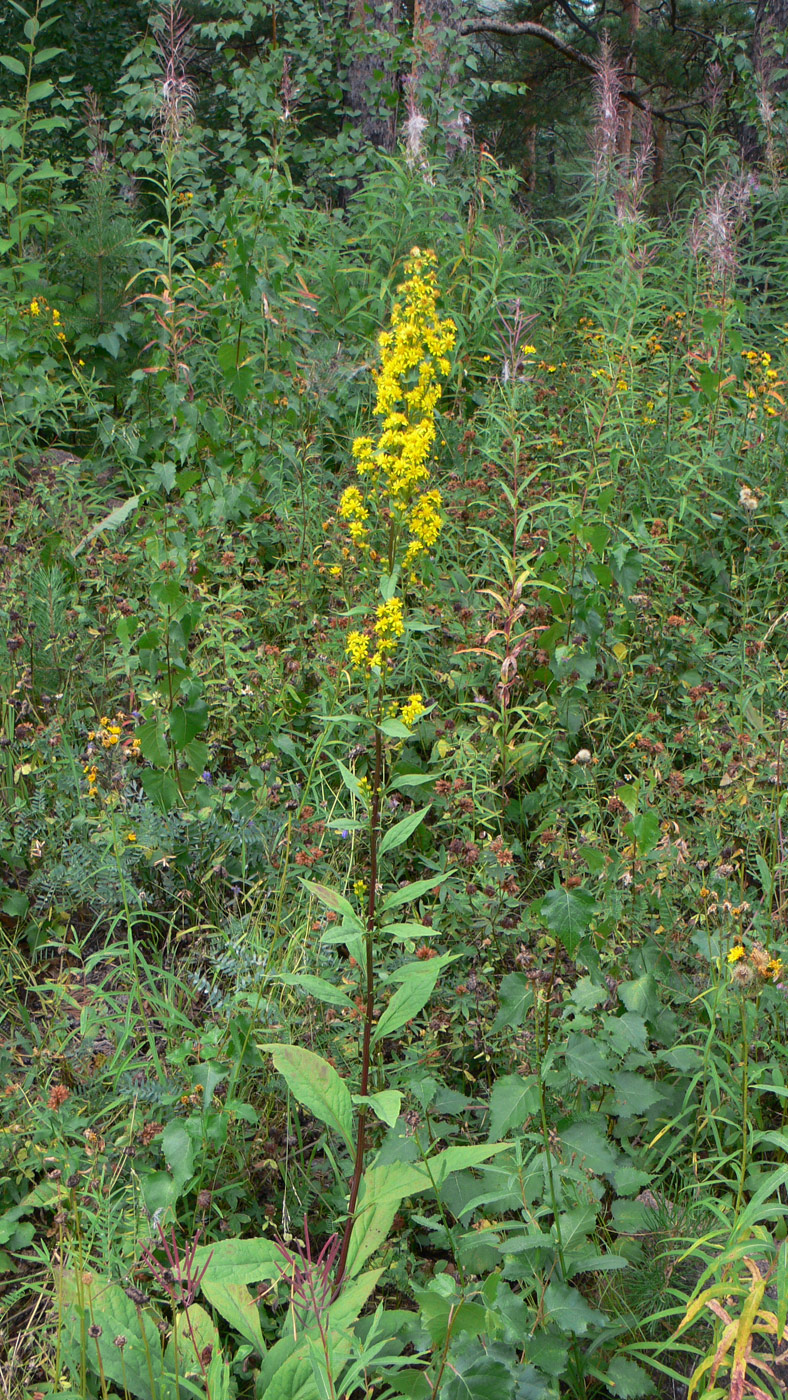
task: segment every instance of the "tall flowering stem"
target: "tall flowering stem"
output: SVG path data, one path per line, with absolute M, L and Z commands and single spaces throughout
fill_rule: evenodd
M 375 414 L 382 421 L 377 436 L 358 437 L 352 446 L 358 481 L 343 492 L 338 513 L 349 537 L 342 556 L 377 572 L 387 565 L 379 584 L 382 598 L 364 629 L 351 631 L 347 638 L 347 658 L 366 695 L 366 715 L 374 729 L 374 764 L 371 776 L 359 784 L 368 812 L 369 863 L 366 886 L 365 987 L 360 1089 L 362 1099 L 369 1094 L 372 1035 L 375 1017 L 375 938 L 377 910 L 381 800 L 385 778 L 385 741 L 401 743 L 426 709 L 420 693 L 414 692 L 401 702 L 390 697 L 390 679 L 405 630 L 405 604 L 395 589 L 404 575 L 412 591 L 422 586 L 417 571 L 419 562 L 436 544 L 442 525 L 440 492 L 430 485 L 430 460 L 437 436 L 435 416 L 456 335 L 455 323 L 437 315 L 438 290 L 435 253 L 414 248 L 405 266 L 406 275 L 392 312 L 391 327 L 380 335 Z M 363 1104 L 359 1110 L 354 1167 L 349 1193 L 348 1212 L 334 1277 L 334 1297 L 340 1288 L 346 1268 L 366 1150 L 367 1110 Z

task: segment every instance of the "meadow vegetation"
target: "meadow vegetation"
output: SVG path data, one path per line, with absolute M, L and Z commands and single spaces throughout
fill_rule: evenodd
M 58 16 L 50 0 L 37 0 L 5 56 L 0 129 L 0 1279 L 3 1394 L 42 1400 L 345 1400 L 510 1400 L 779 1395 L 788 1343 L 787 808 L 788 273 L 779 94 L 765 107 L 723 35 L 714 80 L 684 141 L 667 203 L 653 182 L 648 125 L 620 155 L 621 79 L 606 47 L 562 171 L 562 198 L 538 202 L 488 144 L 448 142 L 412 102 L 402 149 L 371 152 L 337 130 L 322 142 L 281 49 L 217 86 L 211 131 L 202 125 L 185 18 L 165 3 L 125 59 L 111 109 L 59 79 Z M 760 164 L 746 167 L 728 122 L 732 104 L 759 126 Z

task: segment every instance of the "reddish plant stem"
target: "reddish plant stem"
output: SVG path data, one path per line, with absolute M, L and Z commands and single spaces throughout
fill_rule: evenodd
M 367 926 L 365 938 L 365 976 L 366 990 L 362 1050 L 360 1096 L 368 1095 L 371 1055 L 371 1038 L 374 1016 L 375 996 L 374 973 L 374 940 L 378 875 L 378 848 L 380 805 L 380 791 L 382 776 L 382 738 L 379 727 L 375 727 L 375 763 L 370 812 L 370 852 L 367 912 Z M 343 1236 L 332 1299 L 337 1297 L 343 1281 L 355 1218 L 355 1212 L 365 1158 L 367 1112 L 366 1105 L 361 1105 L 359 1112 L 354 1169 L 349 1195 L 348 1214 Z

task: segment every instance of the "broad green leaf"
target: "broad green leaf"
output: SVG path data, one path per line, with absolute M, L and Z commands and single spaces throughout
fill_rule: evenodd
M 575 1288 L 554 1279 L 547 1287 L 544 1297 L 544 1310 L 550 1320 L 564 1332 L 577 1336 L 585 1335 L 590 1326 L 603 1327 L 607 1320 L 603 1314 L 589 1305 L 581 1293 Z
M 606 1111 L 617 1116 L 626 1116 L 646 1113 L 652 1107 L 663 1099 L 664 1095 L 652 1080 L 641 1074 L 630 1071 L 622 1071 L 615 1074 L 611 1080 L 614 1097 L 612 1103 L 606 1106 Z
M 410 738 L 412 732 L 402 721 L 395 718 L 389 718 L 381 721 L 378 727 L 381 733 L 390 738 L 398 739 L 405 739 Z
M 393 892 L 384 899 L 380 907 L 382 913 L 402 906 L 404 904 L 412 902 L 434 889 L 449 878 L 449 874 L 445 873 L 427 879 L 414 882 L 403 887 Z
M 327 1126 L 341 1135 L 350 1153 L 354 1152 L 352 1103 L 349 1090 L 335 1069 L 325 1059 L 301 1046 L 269 1044 L 259 1047 L 271 1054 L 276 1068 L 284 1077 L 291 1092 L 298 1102 Z
M 311 895 L 333 911 L 342 914 L 345 920 L 356 927 L 359 931 L 363 931 L 363 925 L 356 911 L 347 899 L 336 891 L 326 886 L 321 883 L 302 878 L 301 882 Z
M 571 956 L 588 926 L 596 906 L 594 898 L 584 890 L 561 887 L 550 891 L 543 901 L 541 907 L 541 914 L 550 930 L 558 936 Z
M 410 814 L 397 823 L 383 835 L 379 848 L 379 854 L 382 856 L 404 843 L 423 821 L 432 808 L 428 806 Z
M 398 1120 L 401 1108 L 402 1096 L 401 1092 L 396 1090 L 383 1090 L 366 1096 L 354 1095 L 353 1102 L 357 1105 L 366 1105 L 371 1107 L 376 1116 L 389 1127 L 394 1127 Z
M 162 1148 L 165 1159 L 180 1193 L 193 1174 L 194 1160 L 194 1143 L 182 1120 L 172 1119 L 165 1128 L 162 1137 Z
M 533 1001 L 533 987 L 523 972 L 512 972 L 502 978 L 499 991 L 499 1009 L 493 1024 L 493 1029 L 517 1028 L 523 1025 L 528 1011 Z
M 202 1290 L 206 1298 L 213 1308 L 261 1354 L 265 1354 L 266 1346 L 261 1325 L 259 1304 L 255 1303 L 246 1285 L 236 1281 L 229 1280 L 224 1282 L 203 1281 Z M 280 1257 L 280 1264 L 284 1267 L 284 1260 Z
M 348 1255 L 347 1270 L 348 1277 L 353 1277 L 387 1238 L 395 1215 L 404 1198 L 429 1188 L 429 1180 L 423 1167 L 398 1162 L 377 1165 L 373 1163 L 364 1173 Z
M 138 1310 L 119 1285 L 97 1280 L 87 1291 L 84 1284 L 78 1285 L 73 1270 L 62 1270 L 58 1275 L 57 1293 L 61 1306 L 61 1344 L 65 1360 L 77 1373 L 80 1369 L 84 1339 L 90 1326 L 99 1326 L 108 1340 L 122 1334 L 127 1338 L 123 1351 L 110 1345 L 101 1347 L 101 1365 L 104 1376 L 115 1384 L 121 1393 L 128 1392 L 138 1400 L 160 1400 L 160 1389 L 153 1394 L 150 1381 L 149 1356 L 161 1354 L 161 1339 L 152 1314 L 147 1310 Z M 96 1341 L 91 1341 L 83 1353 L 89 1370 L 96 1376 L 100 1375 Z
M 292 974 L 284 973 L 279 975 L 279 979 L 282 983 L 298 987 L 316 1000 L 326 1004 L 341 1007 L 352 1007 L 353 1003 L 351 998 L 342 990 L 325 979 L 312 974 Z
M 84 548 L 88 544 L 101 533 L 119 528 L 138 507 L 140 499 L 139 494 L 129 498 L 122 504 L 111 511 L 96 524 L 88 532 L 78 543 L 72 551 L 72 557 L 76 557 Z
M 221 1240 L 217 1243 L 198 1246 L 195 1252 L 195 1270 L 206 1268 L 205 1281 L 212 1286 L 216 1283 L 237 1282 L 247 1284 L 279 1278 L 283 1261 L 281 1252 L 272 1240 L 261 1238 Z
M 434 1184 L 436 1188 L 440 1188 L 449 1176 L 454 1172 L 476 1167 L 483 1164 L 496 1154 L 507 1149 L 511 1151 L 510 1144 L 492 1144 L 449 1147 L 429 1158 L 426 1164 L 430 1179 L 430 1185 Z
M 16 76 L 26 77 L 26 70 L 24 64 L 10 55 L 4 54 L 0 54 L 0 64 Z
M 522 1131 L 526 1119 L 531 1115 L 539 1112 L 539 1088 L 535 1076 L 524 1077 L 516 1074 L 501 1076 L 495 1082 L 490 1099 L 490 1121 L 488 1135 L 488 1142 L 498 1142 L 513 1129 L 517 1132 Z
M 380 1018 L 372 1036 L 373 1045 L 386 1036 L 390 1036 L 416 1017 L 430 999 L 445 962 L 441 957 L 424 962 L 419 962 L 398 970 L 398 978 L 402 978 L 403 984 L 394 995 Z
M 410 923 L 393 923 L 382 926 L 380 930 L 380 935 L 394 939 L 413 940 L 437 936 L 439 931 L 434 928 L 415 922 Z
M 54 84 L 48 80 L 42 80 L 31 84 L 28 93 L 28 99 L 31 103 L 44 100 L 51 95 L 55 90 Z
M 659 1392 L 653 1380 L 641 1366 L 625 1356 L 615 1355 L 607 1365 L 605 1379 L 606 1389 L 621 1400 L 640 1400 L 640 1397 L 653 1396 Z

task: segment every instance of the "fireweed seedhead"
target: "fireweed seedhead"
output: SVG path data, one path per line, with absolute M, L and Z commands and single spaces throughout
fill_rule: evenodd
M 159 102 L 156 120 L 156 129 L 164 146 L 173 149 L 179 145 L 185 132 L 193 122 L 197 89 L 188 77 L 188 39 L 191 23 L 188 17 L 184 15 L 178 0 L 164 0 L 161 12 L 161 21 L 157 37 L 158 56 L 162 74 L 159 90 Z
M 591 139 L 595 177 L 598 183 L 608 173 L 614 161 L 621 127 L 621 73 L 614 61 L 610 39 L 606 35 L 601 42 L 594 83 L 596 98 L 596 117 Z
M 637 221 L 645 192 L 645 178 L 654 158 L 653 130 L 651 112 L 638 113 L 638 130 L 639 138 L 636 155 L 629 161 L 629 167 L 617 188 L 615 197 L 617 222 L 620 226 Z
M 97 95 L 89 84 L 85 90 L 85 125 L 91 145 L 91 151 L 87 167 L 92 170 L 94 174 L 99 175 L 110 161 L 110 157 L 106 137 L 106 127 Z
M 435 253 L 414 248 L 405 266 L 406 277 L 392 311 L 391 328 L 379 336 L 380 366 L 376 374 L 377 390 L 374 414 L 382 421 L 377 436 L 357 437 L 352 449 L 360 484 L 345 489 L 337 513 L 346 526 L 349 542 L 342 554 L 353 562 L 369 559 L 376 564 L 381 556 L 372 548 L 373 517 L 385 523 L 388 534 L 388 572 L 392 575 L 397 565 L 413 585 L 419 582 L 414 571 L 420 559 L 434 549 L 442 527 L 440 491 L 430 485 L 429 461 L 437 438 L 435 417 L 442 389 L 441 379 L 450 372 L 449 354 L 456 340 L 455 322 L 438 317 L 438 292 Z M 373 629 L 349 633 L 346 651 L 354 667 L 387 669 L 405 628 L 402 601 L 393 596 L 378 607 Z
M 419 170 L 429 183 L 434 183 L 429 171 L 429 167 L 424 148 L 424 136 L 428 126 L 428 121 L 418 107 L 417 80 L 412 74 L 404 82 L 406 117 L 402 131 L 405 147 L 406 162 L 410 170 Z
M 736 274 L 739 237 L 742 223 L 749 208 L 752 196 L 752 184 L 746 177 L 730 180 L 722 180 L 713 187 L 704 208 L 695 215 L 689 236 L 689 246 L 695 257 L 705 255 L 711 287 L 715 292 L 728 284 Z

